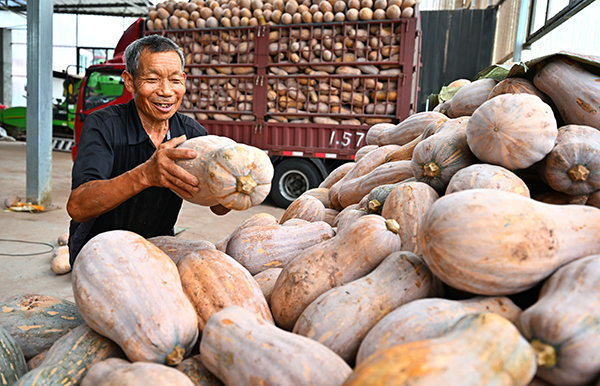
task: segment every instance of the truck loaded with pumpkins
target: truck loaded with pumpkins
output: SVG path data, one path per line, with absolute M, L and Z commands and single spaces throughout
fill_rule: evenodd
M 229 137 L 237 142 L 257 147 L 268 154 L 275 169 L 271 196 L 276 205 L 286 207 L 304 192 L 319 185 L 335 168 L 355 158 L 356 152 L 366 144 L 366 132 L 374 125 L 392 126 L 414 113 L 417 100 L 421 36 L 418 10 L 414 1 L 353 0 L 349 1 L 252 1 L 195 0 L 187 2 L 166 1 L 150 8 L 148 18 L 137 20 L 124 34 L 116 47 L 113 59 L 88 68 L 78 99 L 75 138 L 77 144 L 85 117 L 93 111 L 107 105 L 125 102 L 133 96 L 122 86 L 96 81 L 101 78 L 118 78 L 124 69 L 123 53 L 128 44 L 142 36 L 159 33 L 175 41 L 186 55 L 187 91 L 179 111 L 196 119 L 213 135 Z

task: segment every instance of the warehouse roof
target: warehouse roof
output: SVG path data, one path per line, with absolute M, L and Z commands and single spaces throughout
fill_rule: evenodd
M 54 0 L 54 13 L 80 14 L 113 16 L 134 17 L 146 17 L 148 13 L 148 7 L 153 4 L 148 0 Z M 27 0 L 0 0 L 0 10 L 10 11 L 21 14 L 26 14 Z

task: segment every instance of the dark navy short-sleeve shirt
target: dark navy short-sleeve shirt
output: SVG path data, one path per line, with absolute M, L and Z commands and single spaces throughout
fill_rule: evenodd
M 107 180 L 123 174 L 148 160 L 157 149 L 143 127 L 133 100 L 127 103 L 104 108 L 93 113 L 86 117 L 78 146 L 77 154 L 72 171 L 72 190 L 92 180 Z M 71 221 L 69 245 L 72 265 L 81 247 L 95 235 L 112 230 L 126 230 L 134 232 L 146 238 L 164 235 L 173 235 L 173 229 L 182 205 L 182 199 L 168 188 L 151 187 L 141 192 L 110 211 L 85 223 Z M 196 120 L 177 112 L 169 121 L 169 132 L 164 141 L 186 134 L 187 139 L 209 134 Z

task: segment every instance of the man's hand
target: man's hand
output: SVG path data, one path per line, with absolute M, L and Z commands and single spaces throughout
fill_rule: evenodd
M 199 192 L 199 182 L 197 178 L 178 165 L 174 162 L 179 159 L 192 159 L 196 157 L 197 153 L 191 149 L 181 149 L 175 148 L 186 140 L 186 136 L 184 135 L 161 144 L 149 160 L 144 163 L 142 167 L 143 175 L 146 184 L 150 186 L 165 187 L 171 189 L 180 196 L 184 198 L 191 198 L 193 194 Z

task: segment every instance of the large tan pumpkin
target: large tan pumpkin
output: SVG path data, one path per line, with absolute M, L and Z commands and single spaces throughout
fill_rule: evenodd
M 125 386 L 161 386 L 165 385 L 174 386 L 194 386 L 194 383 L 182 372 L 173 368 L 155 363 L 138 362 L 132 363 L 120 358 L 109 358 L 94 365 L 83 380 L 80 386 L 110 386 L 114 385 Z
M 82 248 L 74 265 L 72 275 L 73 292 L 76 304 L 86 324 L 99 333 L 111 339 L 120 346 L 131 361 L 146 361 L 175 365 L 181 362 L 185 353 L 190 352 L 198 337 L 198 319 L 194 308 L 184 293 L 176 266 L 166 254 L 144 238 L 132 232 L 118 230 L 102 233 L 94 237 Z
M 557 123 L 551 108 L 538 97 L 530 94 L 504 94 L 493 98 L 481 105 L 472 115 L 467 125 L 467 142 L 474 155 L 483 162 L 502 166 L 510 170 L 524 169 L 543 159 L 553 149 L 557 134 Z
M 571 261 L 600 252 L 600 210 L 594 207 L 578 205 L 561 206 L 542 203 L 516 194 L 500 190 L 482 189 L 472 189 L 450 194 L 437 200 L 426 214 L 420 226 L 419 241 L 426 262 L 435 275 L 452 287 L 475 294 L 488 295 L 505 295 L 519 293 L 534 286 L 547 277 L 559 267 Z
M 500 166 L 487 164 L 474 164 L 458 171 L 451 179 L 446 189 L 446 194 L 450 194 L 459 191 L 471 189 L 496 189 L 503 190 L 519 194 L 530 198 L 530 192 L 528 187 L 524 181 L 515 174 L 509 170 Z
M 497 83 L 494 79 L 489 78 L 485 78 L 470 83 L 460 88 L 450 101 L 450 106 L 446 114 L 451 118 L 457 118 L 463 116 L 471 116 L 477 108 L 487 100 L 490 93 Z

